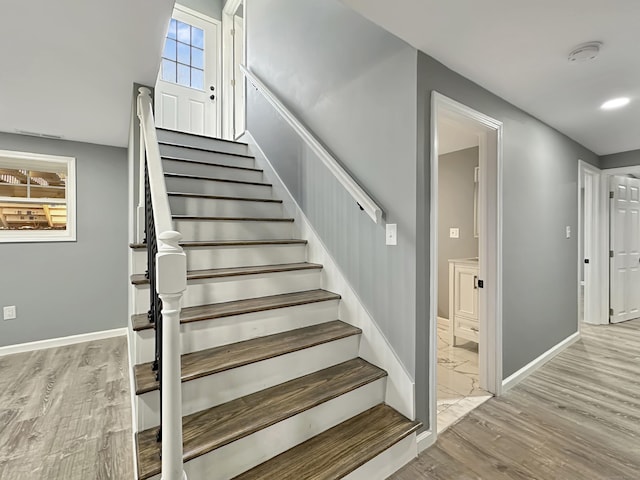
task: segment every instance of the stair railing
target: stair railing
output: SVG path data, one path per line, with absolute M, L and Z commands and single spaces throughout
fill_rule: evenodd
M 186 480 L 183 464 L 180 341 L 180 304 L 187 283 L 186 256 L 179 243 L 182 237 L 180 232 L 174 231 L 155 126 L 150 89 L 141 86 L 137 99 L 137 115 L 140 121 L 140 135 L 145 147 L 141 149 L 140 163 L 144 164 L 145 188 L 145 231 L 148 265 L 147 275 L 150 285 L 150 301 L 149 320 L 154 324 L 156 341 L 155 358 L 153 365 L 159 385 L 160 395 L 160 424 L 157 441 L 161 441 L 162 480 Z
M 342 167 L 340 163 L 322 144 L 295 116 L 257 76 L 244 65 L 239 66 L 249 82 L 253 85 L 315 153 L 361 208 L 376 224 L 382 222 L 383 210 L 346 170 Z

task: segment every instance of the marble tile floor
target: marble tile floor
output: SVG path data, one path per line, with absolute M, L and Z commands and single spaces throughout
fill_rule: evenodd
M 437 407 L 437 429 L 439 433 L 447 429 L 472 410 L 493 396 L 479 387 L 478 358 L 478 345 L 473 342 L 463 342 L 455 347 L 450 345 L 448 337 L 448 328 L 438 324 Z

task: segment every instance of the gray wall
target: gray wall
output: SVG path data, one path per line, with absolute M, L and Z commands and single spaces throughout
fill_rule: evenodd
M 469 258 L 478 256 L 478 238 L 474 237 L 474 171 L 479 163 L 479 152 L 478 147 L 471 148 L 445 154 L 439 157 L 438 194 L 439 205 L 438 232 L 438 316 L 449 319 L 449 259 Z M 452 226 L 460 229 L 460 237 L 456 239 L 449 238 L 449 230 Z
M 592 152 L 476 84 L 454 72 L 427 55 L 418 53 L 418 68 L 419 161 L 418 170 L 418 264 L 427 267 L 418 269 L 417 285 L 422 294 L 418 294 L 416 339 L 417 367 L 416 374 L 417 410 L 423 422 L 427 415 L 428 355 L 428 270 L 430 143 L 430 97 L 433 89 L 504 123 L 503 162 L 503 345 L 504 377 L 508 376 L 577 330 L 577 284 L 576 265 L 578 252 L 577 237 L 578 206 L 577 202 L 578 158 L 598 166 L 598 157 Z M 571 239 L 566 239 L 564 234 L 566 225 L 571 226 L 574 233 Z
M 39 243 L 0 243 L 0 306 L 17 305 L 17 320 L 4 321 L 0 319 L 0 346 L 123 327 L 127 326 L 127 162 L 126 149 L 74 142 L 44 139 L 4 133 L 0 133 L 0 149 L 76 157 L 77 242 Z
M 633 151 L 622 152 L 614 154 L 606 155 L 600 157 L 600 168 L 605 169 L 640 165 L 640 150 L 631 150 Z
M 225 4 L 225 0 L 178 0 L 176 3 L 192 9 L 199 12 L 216 19 L 221 21 L 222 15 L 222 10 Z
M 398 224 L 398 246 L 386 247 L 384 227 L 373 223 L 263 98 L 252 88 L 248 87 L 248 127 L 309 219 L 352 286 L 393 347 L 410 374 L 414 372 L 415 350 L 416 258 L 415 254 L 416 190 L 416 50 L 334 0 L 263 0 L 247 3 L 248 65 L 327 147 L 385 209 L 387 222 Z

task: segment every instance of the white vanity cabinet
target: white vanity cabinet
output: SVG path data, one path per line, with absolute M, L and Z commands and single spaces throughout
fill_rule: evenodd
M 478 333 L 479 329 L 478 314 L 478 258 L 458 259 L 449 260 L 449 326 L 450 344 L 455 347 L 457 338 L 478 342 Z

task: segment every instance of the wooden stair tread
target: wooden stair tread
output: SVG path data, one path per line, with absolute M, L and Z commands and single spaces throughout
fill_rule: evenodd
M 210 241 L 184 241 L 179 244 L 184 248 L 207 247 L 218 247 L 241 246 L 268 246 L 275 245 L 298 244 L 308 244 L 307 240 L 299 239 L 269 239 L 265 240 L 232 240 Z M 146 243 L 132 243 L 128 246 L 135 250 L 143 250 L 147 247 Z
M 240 276 L 259 274 L 276 273 L 305 270 L 320 269 L 324 266 L 317 264 L 305 262 L 299 263 L 238 267 L 212 269 L 194 270 L 187 272 L 187 280 L 193 280 Z M 144 274 L 135 274 L 131 276 L 131 283 L 134 285 L 148 285 L 150 280 L 146 278 Z
M 386 376 L 386 372 L 361 359 L 357 358 L 246 396 L 212 408 L 183 417 L 183 444 L 184 460 L 188 461 L 289 418 Z M 139 479 L 146 479 L 160 472 L 160 445 L 155 438 L 157 427 L 137 433 L 137 448 L 139 472 Z
M 176 161 L 181 162 L 200 164 L 214 167 L 234 169 L 238 170 L 242 170 L 262 173 L 264 171 L 258 168 L 244 167 L 238 166 L 213 163 L 200 160 L 189 159 L 185 158 L 171 156 L 167 155 L 160 156 L 164 160 Z
M 188 381 L 300 350 L 347 337 L 360 334 L 361 330 L 339 320 L 333 321 L 280 333 L 190 353 L 181 356 L 182 383 Z M 152 368 L 152 362 L 134 366 L 135 375 L 136 395 L 159 389 L 155 374 Z
M 266 217 L 223 217 L 205 216 L 183 215 L 172 215 L 173 220 L 180 220 L 209 221 L 229 221 L 252 222 L 281 222 L 290 223 L 294 222 L 294 218 Z
M 156 127 L 156 130 L 164 131 L 173 133 L 177 133 L 181 135 L 191 136 L 195 137 L 204 138 L 210 140 L 218 141 L 223 142 L 245 146 L 249 146 L 247 143 L 230 140 L 219 138 L 198 134 L 188 132 L 184 132 L 161 127 Z
M 278 199 L 257 198 L 224 196 L 216 195 L 194 193 L 176 192 L 168 192 L 168 196 L 172 197 L 188 197 L 219 200 L 237 201 L 252 202 L 275 203 L 283 203 L 283 201 Z
M 255 156 L 251 155 L 220 151 L 213 148 L 200 147 L 196 146 L 189 145 L 185 145 L 173 142 L 159 141 L 159 145 L 163 145 L 173 147 L 179 147 L 188 149 L 208 152 L 217 154 L 234 156 L 246 158 L 255 159 Z M 219 138 L 215 140 L 220 140 Z
M 184 174 L 165 172 L 164 175 L 165 177 L 178 178 L 190 179 L 210 181 L 238 184 L 245 185 L 251 185 L 267 187 L 272 187 L 272 184 L 263 182 L 256 182 L 236 180 L 216 178 L 217 177 L 210 177 L 198 175 Z
M 290 293 L 225 302 L 182 308 L 180 316 L 181 323 L 187 323 L 263 311 L 334 300 L 339 300 L 342 296 L 325 290 L 314 290 Z M 153 328 L 153 324 L 149 322 L 147 313 L 132 315 L 133 329 L 137 331 Z
M 285 479 L 308 480 L 332 480 L 344 477 L 417 430 L 420 426 L 419 422 L 411 421 L 387 405 L 381 404 L 342 423 L 234 478 L 233 480 L 262 480 Z

